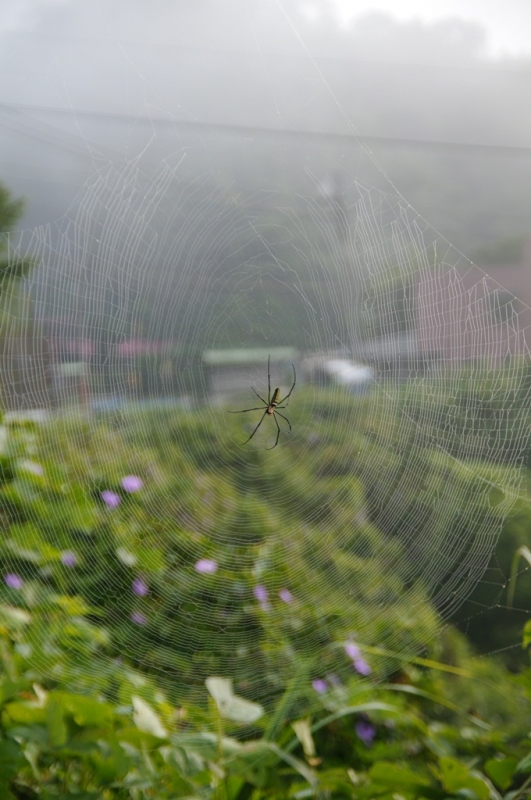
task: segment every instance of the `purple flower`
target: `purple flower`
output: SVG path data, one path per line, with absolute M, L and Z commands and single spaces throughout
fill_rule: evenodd
M 256 585 L 253 590 L 254 597 L 261 603 L 268 603 L 268 592 L 265 586 L 261 585 Z
M 374 738 L 376 733 L 376 729 L 373 724 L 366 720 L 361 720 L 355 725 L 355 730 L 358 737 L 363 741 L 366 746 L 369 746 L 372 742 Z
M 216 572 L 218 568 L 218 565 L 216 561 L 209 559 L 199 559 L 195 564 L 195 570 L 200 573 L 207 574 L 212 574 Z
M 281 600 L 287 604 L 288 604 L 292 603 L 294 599 L 293 596 L 289 590 L 285 588 L 283 588 L 278 593 Z
M 104 490 L 101 494 L 101 496 L 106 505 L 111 508 L 115 508 L 120 505 L 121 499 L 116 493 L 109 490 Z
M 61 560 L 62 564 L 68 567 L 72 567 L 76 566 L 77 562 L 77 557 L 75 553 L 71 551 L 64 551 L 61 555 Z
M 362 658 L 355 658 L 354 661 L 354 666 L 357 672 L 362 675 L 365 676 L 369 675 L 372 671 L 370 665 Z
M 137 476 L 133 475 L 128 475 L 123 478 L 121 482 L 121 486 L 126 492 L 133 493 L 138 491 L 143 488 L 143 482 L 141 478 Z
M 317 679 L 312 682 L 312 687 L 317 693 L 322 694 L 326 692 L 328 688 L 327 682 L 323 679 Z
M 361 657 L 361 653 L 359 647 L 355 644 L 351 642 L 346 643 L 344 648 L 347 655 L 352 659 L 358 659 Z
M 18 575 L 14 573 L 9 573 L 4 576 L 4 580 L 7 586 L 13 589 L 20 590 L 23 586 L 23 582 L 22 578 Z
M 141 578 L 136 578 L 132 583 L 132 589 L 134 593 L 138 596 L 142 597 L 146 596 L 149 592 L 149 588 L 146 582 Z
M 140 625 L 145 625 L 147 621 L 147 617 L 143 614 L 140 612 L 135 611 L 131 613 L 130 618 L 133 623 Z

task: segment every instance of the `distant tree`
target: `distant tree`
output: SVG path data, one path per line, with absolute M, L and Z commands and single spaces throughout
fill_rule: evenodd
M 494 241 L 487 244 L 477 250 L 474 259 L 479 266 L 499 266 L 517 264 L 521 263 L 523 258 L 524 237 L 515 235 Z
M 11 258 L 7 251 L 7 241 L 4 234 L 12 230 L 23 213 L 25 204 L 23 199 L 13 199 L 9 190 L 6 186 L 0 183 L 0 295 L 13 282 L 25 277 L 33 267 L 33 260 L 26 258 L 18 257 Z
M 10 248 L 7 234 L 14 229 L 24 210 L 24 199 L 13 199 L 11 192 L 5 185 L 0 182 L 0 410 L 15 409 L 32 401 L 29 385 L 28 363 L 33 370 L 36 363 L 44 363 L 45 340 L 34 332 L 31 310 L 31 302 L 25 290 L 19 291 L 17 288 L 21 280 L 27 276 L 35 265 L 35 260 L 21 255 L 18 243 Z

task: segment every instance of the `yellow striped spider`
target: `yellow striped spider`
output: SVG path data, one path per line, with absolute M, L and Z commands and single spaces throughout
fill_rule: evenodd
M 256 407 L 239 411 L 229 411 L 229 413 L 246 413 L 252 411 L 265 409 L 261 418 L 257 425 L 248 438 L 242 445 L 247 444 L 253 437 L 261 425 L 266 415 L 273 417 L 277 428 L 277 434 L 275 444 L 266 450 L 274 449 L 278 443 L 281 430 L 276 415 L 281 416 L 287 423 L 291 432 L 291 425 L 287 417 L 281 414 L 278 409 L 287 407 L 283 403 L 288 400 L 296 384 L 296 374 L 294 365 L 292 365 L 294 376 L 294 380 L 290 390 L 286 396 L 279 400 L 280 392 L 280 388 L 275 389 L 271 399 L 270 359 L 270 355 L 268 358 L 268 398 L 267 403 L 251 385 L 251 388 L 264 405 L 260 407 Z

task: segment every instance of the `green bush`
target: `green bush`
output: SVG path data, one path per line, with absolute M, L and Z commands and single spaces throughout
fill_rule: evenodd
M 398 415 L 380 417 L 378 397 L 360 400 L 325 392 L 314 397 L 310 415 L 306 413 L 304 389 L 290 414 L 294 435 L 282 438 L 282 450 L 267 454 L 261 441 L 241 449 L 242 422 L 221 410 L 201 414 L 161 411 L 89 421 L 60 419 L 41 430 L 22 426 L 11 432 L 0 481 L 0 641 L 4 660 L 0 688 L 0 797 L 153 797 L 258 798 L 273 797 L 491 798 L 524 796 L 528 783 L 529 673 L 514 679 L 493 659 L 473 660 L 462 637 L 448 629 L 441 637 L 441 622 L 428 595 L 445 597 L 443 584 L 423 579 L 432 560 L 445 556 L 448 574 L 459 567 L 464 552 L 457 545 L 501 527 L 508 507 L 497 485 L 511 485 L 515 472 L 507 465 L 476 460 L 470 463 L 433 447 Z M 413 464 L 422 481 L 412 489 L 409 481 Z M 525 540 L 525 510 L 522 505 L 519 535 Z M 136 476 L 137 491 L 128 486 L 125 476 Z M 450 496 L 454 504 L 437 504 L 437 498 Z M 207 682 L 216 675 L 233 683 Z

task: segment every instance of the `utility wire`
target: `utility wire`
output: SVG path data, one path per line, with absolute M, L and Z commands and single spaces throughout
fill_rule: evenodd
M 45 106 L 20 105 L 0 102 L 0 113 L 16 112 L 28 114 L 36 112 L 59 116 L 81 117 L 104 120 L 170 127 L 199 132 L 211 132 L 237 134 L 246 138 L 265 137 L 312 140 L 341 145 L 361 143 L 371 145 L 413 147 L 431 150 L 442 150 L 458 152 L 480 152 L 496 155 L 531 155 L 531 146 L 527 146 L 420 139 L 371 135 L 356 136 L 351 133 L 341 133 L 285 128 L 206 121 L 192 121 L 175 118 L 131 115 L 118 112 L 107 112 Z M 11 126 L 0 119 L 0 125 L 7 127 Z

